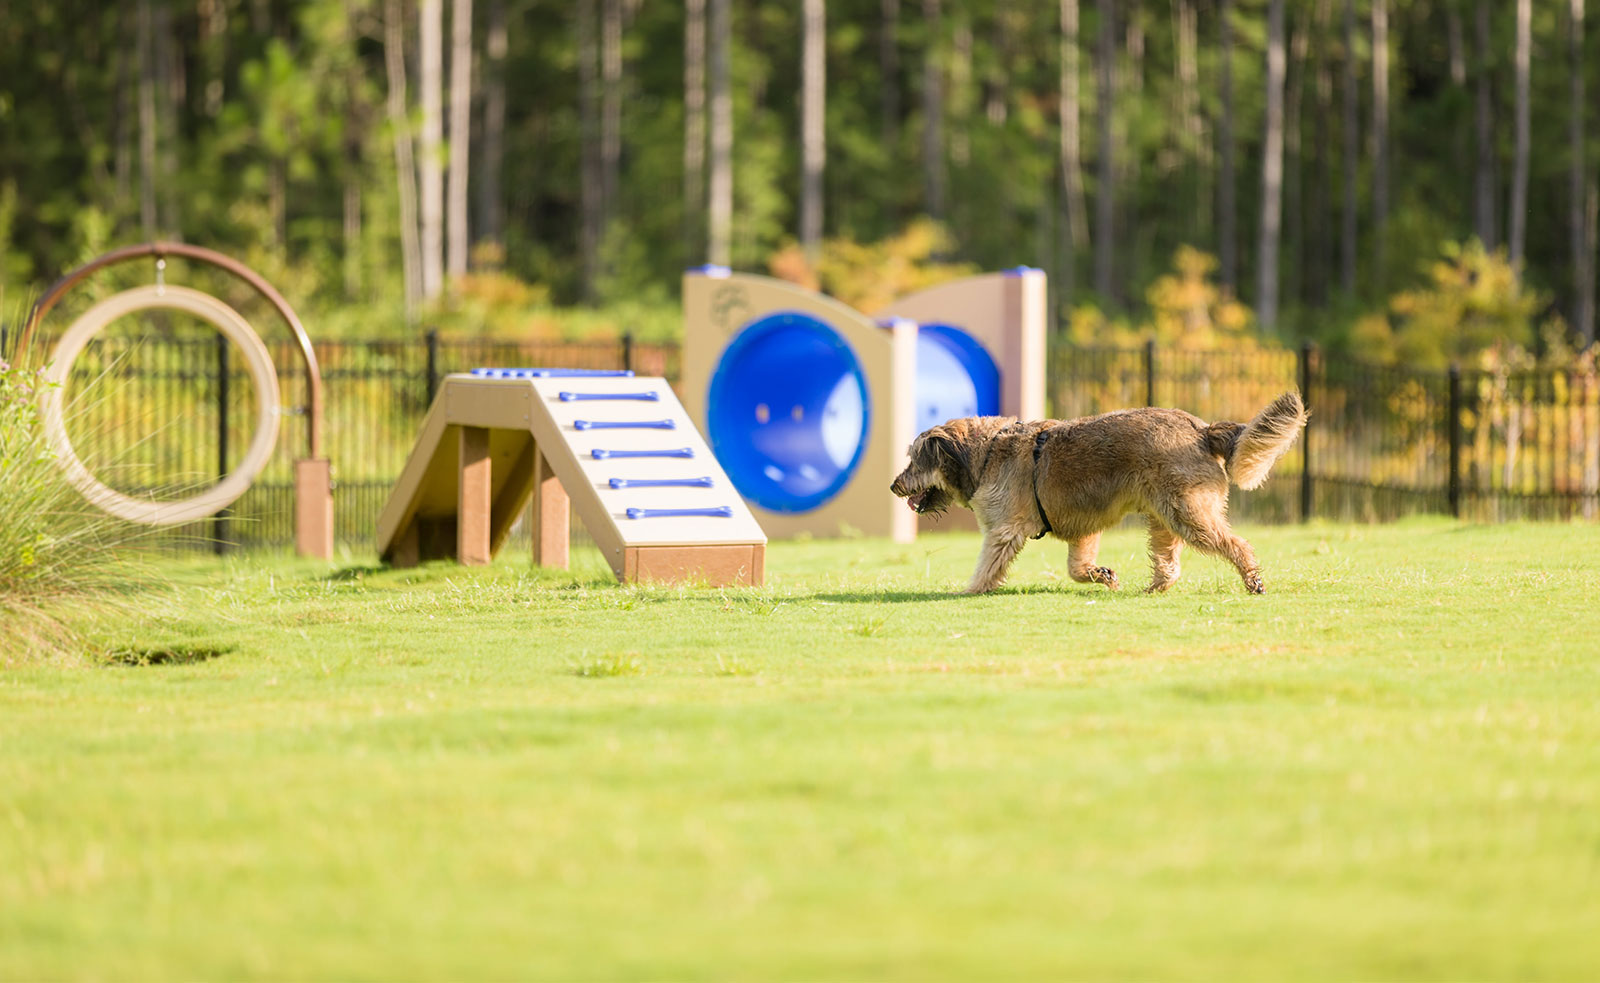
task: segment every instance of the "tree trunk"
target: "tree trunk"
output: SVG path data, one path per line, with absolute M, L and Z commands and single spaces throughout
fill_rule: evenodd
M 1194 213 L 1186 234 L 1192 240 L 1204 235 L 1209 229 L 1210 200 L 1203 173 L 1203 126 L 1201 121 L 1198 58 L 1198 28 L 1197 13 L 1194 0 L 1174 0 L 1175 36 L 1179 126 L 1179 157 L 1195 176 L 1196 199 Z
M 1330 192 L 1333 180 L 1332 153 L 1328 152 L 1331 129 L 1333 89 L 1329 59 L 1330 42 L 1328 35 L 1331 11 L 1329 0 L 1317 0 L 1314 17 L 1314 73 L 1316 89 L 1315 111 L 1313 115 L 1313 140 L 1316 178 L 1311 182 L 1310 220 L 1308 224 L 1308 297 L 1313 307 L 1321 307 L 1328 302 L 1332 264 L 1332 232 Z
M 1525 253 L 1530 147 L 1530 59 L 1531 37 L 1531 0 L 1516 0 L 1515 58 L 1515 142 L 1509 225 L 1509 246 L 1511 263 L 1520 273 Z
M 1114 282 L 1119 304 L 1125 306 L 1128 299 L 1123 283 L 1146 267 L 1147 258 L 1142 253 L 1143 244 L 1153 238 L 1141 223 L 1138 210 L 1142 177 L 1142 159 L 1134 141 L 1132 108 L 1115 116 L 1113 134 L 1113 145 L 1130 148 L 1130 152 L 1118 155 L 1114 187 L 1130 192 L 1120 196 L 1118 212 L 1112 223 L 1113 228 L 1124 230 L 1118 238 L 1121 248 L 1121 261 L 1113 259 L 1114 268 L 1123 270 L 1122 279 Z M 1138 5 L 1127 5 L 1124 37 L 1125 56 L 1120 62 L 1121 71 L 1114 76 L 1113 91 L 1118 93 L 1124 107 L 1138 107 L 1144 104 L 1145 37 L 1142 12 Z M 1114 62 L 1113 71 L 1117 70 L 1119 63 Z
M 1305 17 L 1298 7 L 1286 24 L 1288 56 L 1284 113 L 1284 184 L 1283 247 L 1280 251 L 1282 294 L 1295 303 L 1303 299 L 1306 262 L 1306 227 L 1302 138 L 1302 111 L 1307 70 L 1309 34 Z M 1286 264 L 1282 259 L 1285 254 L 1289 257 Z
M 452 44 L 450 70 L 449 159 L 448 190 L 448 242 L 447 271 L 452 276 L 462 276 L 467 271 L 470 246 L 468 212 L 468 181 L 470 170 L 470 141 L 472 54 L 472 0 L 452 0 Z
M 418 234 L 416 174 L 406 92 L 406 74 L 403 42 L 405 25 L 402 0 L 385 0 L 385 59 L 387 78 L 387 110 L 393 138 L 397 182 L 405 305 L 408 319 L 414 319 L 422 293 L 420 248 Z
M 1098 0 L 1098 29 L 1096 54 L 1098 137 L 1095 242 L 1095 289 L 1105 303 L 1114 306 L 1115 204 L 1115 161 L 1113 143 L 1114 101 L 1113 80 L 1116 51 L 1114 15 L 1116 0 Z
M 1591 250 L 1589 246 L 1587 176 L 1585 160 L 1585 109 L 1582 49 L 1584 38 L 1585 0 L 1569 0 L 1569 77 L 1570 93 L 1569 234 L 1574 284 L 1573 295 L 1573 328 L 1582 344 L 1592 343 L 1595 338 L 1594 308 L 1595 288 Z
M 1455 86 L 1466 86 L 1467 73 L 1462 20 L 1460 11 L 1455 4 L 1448 4 L 1445 10 L 1448 59 L 1450 79 Z
M 880 97 L 880 121 L 881 139 L 884 147 L 892 150 L 898 143 L 900 108 L 898 30 L 900 0 L 880 0 L 881 28 L 879 39 Z
M 580 173 L 580 249 L 582 268 L 582 292 L 585 303 L 597 302 L 600 271 L 600 241 L 603 224 L 603 187 L 599 128 L 597 51 L 595 0 L 581 0 L 575 6 L 579 84 Z
M 495 248 L 496 262 L 504 262 L 504 205 L 502 187 L 506 109 L 505 65 L 508 48 L 506 0 L 489 0 L 483 79 L 484 98 L 482 119 L 481 160 L 479 167 L 478 202 L 479 239 Z
M 1286 65 L 1285 40 L 1285 0 L 1269 0 L 1266 48 L 1265 106 L 1262 172 L 1262 200 L 1257 267 L 1257 287 L 1256 310 L 1258 323 L 1263 330 L 1270 333 L 1276 329 L 1278 298 L 1278 255 L 1282 206 L 1284 89 Z
M 623 90 L 622 35 L 622 0 L 601 0 L 601 207 L 597 237 L 601 247 L 601 272 L 606 272 L 605 242 L 620 208 L 621 119 Z
M 1386 281 L 1386 231 L 1389 189 L 1388 154 L 1389 71 L 1388 66 L 1388 0 L 1372 0 L 1373 122 L 1373 174 L 1372 201 L 1373 281 L 1381 289 Z
M 1232 0 L 1219 0 L 1218 18 L 1219 22 L 1220 115 L 1217 138 L 1220 148 L 1220 161 L 1218 213 L 1218 239 L 1219 275 L 1224 291 L 1236 295 L 1238 283 L 1237 258 L 1237 218 L 1234 151 L 1234 111 L 1232 77 Z
M 1467 60 L 1461 7 L 1459 3 L 1449 3 L 1445 9 L 1447 46 L 1450 78 L 1452 85 L 1466 92 L 1468 77 Z M 1451 134 L 1451 160 L 1459 162 L 1467 160 L 1469 151 L 1467 126 L 1453 124 L 1450 128 Z M 1457 167 L 1452 169 L 1456 194 L 1462 202 L 1471 201 L 1473 193 L 1472 183 L 1474 179 L 1469 169 Z
M 158 124 L 156 105 L 157 71 L 154 53 L 152 0 L 139 0 L 137 18 L 137 41 L 140 76 L 138 98 L 139 136 L 140 211 L 142 232 L 147 241 L 161 237 L 158 222 L 156 193 Z
M 1492 105 L 1492 74 L 1490 24 L 1490 0 L 1477 0 L 1475 15 L 1476 67 L 1477 72 L 1475 110 L 1476 156 L 1476 174 L 1474 202 L 1475 231 L 1485 248 L 1492 249 L 1497 245 L 1495 194 L 1496 181 Z
M 356 302 L 361 296 L 364 263 L 363 248 L 363 190 L 364 164 L 369 108 L 358 94 L 362 92 L 363 66 L 353 58 L 346 65 L 344 79 L 347 95 L 342 141 L 343 149 L 342 173 L 343 191 L 342 263 L 344 296 L 347 301 Z M 361 36 L 354 24 L 347 24 L 343 42 L 353 50 Z
M 419 170 L 421 194 L 421 239 L 423 290 L 425 298 L 432 299 L 440 293 L 443 279 L 443 227 L 444 211 L 442 110 L 443 64 L 442 0 L 422 0 L 419 7 L 420 25 L 420 44 L 419 79 L 422 111 L 419 150 Z
M 942 21 L 940 0 L 922 0 L 922 8 L 927 36 L 924 53 L 922 107 L 923 122 L 922 151 L 924 174 L 924 203 L 926 212 L 935 219 L 943 219 L 945 211 L 944 192 L 943 88 L 942 43 Z
M 1345 0 L 1343 12 L 1343 44 L 1344 64 L 1342 156 L 1343 208 L 1341 234 L 1341 288 L 1346 295 L 1354 295 L 1356 288 L 1357 266 L 1357 247 L 1358 155 L 1359 129 L 1354 0 Z
M 175 37 L 172 8 L 166 3 L 157 3 L 153 10 L 153 54 L 157 71 L 158 89 L 162 102 L 156 121 L 159 135 L 157 149 L 157 225 L 163 234 L 181 238 L 183 224 L 179 205 L 183 199 L 179 188 L 178 162 L 182 141 L 179 125 L 185 106 L 185 63 Z M 286 242 L 286 206 L 276 212 L 279 246 Z M 286 185 L 288 164 L 285 154 L 280 154 L 275 162 Z
M 709 0 L 710 110 L 710 145 L 709 257 L 712 264 L 727 266 L 730 262 L 733 204 L 733 172 L 732 168 L 733 118 L 730 76 L 731 17 L 730 0 Z
M 706 0 L 685 0 L 684 66 L 683 235 L 686 265 L 696 265 L 704 256 L 702 251 L 705 198 L 706 110 Z
M 1069 298 L 1076 289 L 1076 272 L 1079 253 L 1089 241 L 1082 174 L 1080 125 L 1081 107 L 1079 76 L 1079 0 L 1059 0 L 1060 39 L 1059 44 L 1059 167 L 1061 183 L 1061 240 L 1056 289 L 1059 298 Z
M 800 219 L 800 241 L 813 268 L 819 262 L 823 227 L 823 178 L 825 163 L 825 120 L 824 113 L 826 88 L 825 27 L 825 0 L 804 0 L 802 71 L 802 177 Z

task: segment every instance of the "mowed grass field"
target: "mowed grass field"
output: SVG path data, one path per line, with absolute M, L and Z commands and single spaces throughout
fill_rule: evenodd
M 1393 526 L 1244 528 L 1263 558 L 1269 594 L 1251 598 L 1222 562 L 1191 554 L 1173 592 L 1146 597 L 1142 530 L 1109 533 L 1101 556 L 1129 585 L 1120 594 L 1068 581 L 1063 543 L 1030 543 L 1005 590 L 979 599 L 956 596 L 976 557 L 976 536 L 773 544 L 764 589 L 623 588 L 587 553 L 571 573 L 531 572 L 517 556 L 488 569 L 385 570 L 255 557 L 173 563 L 130 613 L 85 618 L 121 659 L 0 670 L 0 977 L 7 979 L 1060 979 L 1595 979 L 1600 963 L 1600 528 L 1562 525 L 1467 526 L 1422 519 Z

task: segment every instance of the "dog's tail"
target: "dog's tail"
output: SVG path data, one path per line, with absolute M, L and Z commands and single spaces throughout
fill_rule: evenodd
M 1247 490 L 1255 489 L 1265 482 L 1272 468 L 1286 453 L 1308 420 L 1308 413 L 1298 392 L 1290 391 L 1277 398 L 1245 425 L 1231 422 L 1213 423 L 1205 429 L 1207 449 L 1223 459 L 1230 479 L 1241 488 Z

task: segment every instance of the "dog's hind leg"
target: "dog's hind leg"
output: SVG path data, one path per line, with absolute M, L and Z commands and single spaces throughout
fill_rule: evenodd
M 1148 517 L 1149 533 L 1149 551 L 1154 576 L 1147 592 L 1158 593 L 1166 590 L 1181 577 L 1180 556 L 1185 542 L 1171 531 L 1159 517 L 1152 515 Z
M 1206 490 L 1194 491 L 1175 501 L 1157 504 L 1160 516 L 1168 528 L 1197 549 L 1228 559 L 1237 569 L 1248 592 L 1255 594 L 1264 593 L 1264 586 L 1255 554 L 1249 544 L 1231 530 L 1226 518 L 1226 492 L 1219 494 Z
M 985 537 L 976 569 L 966 591 L 969 595 L 989 592 L 1002 584 L 1010 565 L 1026 543 L 1026 536 L 1015 532 L 1003 533 L 991 529 L 985 531 Z
M 1101 534 L 1097 532 L 1069 542 L 1069 574 L 1073 580 L 1082 583 L 1100 583 L 1113 590 L 1119 589 L 1119 584 L 1115 572 L 1107 567 L 1097 566 L 1096 562 Z

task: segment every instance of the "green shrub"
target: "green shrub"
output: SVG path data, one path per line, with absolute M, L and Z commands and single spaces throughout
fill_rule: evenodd
M 39 387 L 45 385 L 37 369 L 0 361 L 0 626 L 0 666 L 72 650 L 80 644 L 74 624 L 87 609 L 112 603 L 116 588 L 128 579 L 126 560 L 117 552 L 138 534 L 138 529 L 109 517 L 85 501 L 65 479 L 42 433 L 37 406 Z

